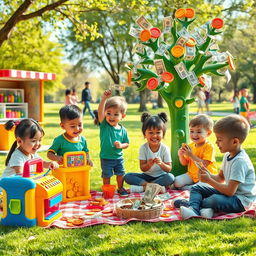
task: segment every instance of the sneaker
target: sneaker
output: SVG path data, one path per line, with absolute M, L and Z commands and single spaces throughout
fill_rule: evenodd
M 130 192 L 133 193 L 140 193 L 144 192 L 144 187 L 143 186 L 135 185 L 131 185 L 130 188 Z
M 175 200 L 173 204 L 175 207 L 176 208 L 180 208 L 182 206 L 189 207 L 189 201 L 185 199 L 179 199 Z
M 122 197 L 128 197 L 128 192 L 123 188 L 122 188 L 118 190 L 119 196 Z
M 188 208 L 188 207 L 181 206 L 180 208 L 180 212 L 182 219 L 189 219 L 189 218 L 198 216 L 194 211 L 192 208 Z
M 205 218 L 212 218 L 214 214 L 214 212 L 212 208 L 204 208 L 200 209 L 200 215 Z

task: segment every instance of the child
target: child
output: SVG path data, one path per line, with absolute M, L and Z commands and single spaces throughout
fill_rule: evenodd
M 217 172 L 215 157 L 215 152 L 214 147 L 207 139 L 212 132 L 213 122 L 208 116 L 204 114 L 200 114 L 192 118 L 189 124 L 190 134 L 190 138 L 192 142 L 188 145 L 184 143 L 180 149 L 179 148 L 178 154 L 180 162 L 183 166 L 188 166 L 188 170 L 187 173 L 180 175 L 176 177 L 174 182 L 174 186 L 179 189 L 190 189 L 192 185 L 199 181 L 198 172 L 198 168 L 195 162 L 203 164 L 210 172 L 215 173 Z
M 198 106 L 197 113 L 202 113 L 204 112 L 203 108 L 205 107 L 205 101 L 206 97 L 202 89 L 203 88 L 199 88 L 198 92 L 197 93 L 197 100 Z
M 251 128 L 254 128 L 253 124 L 251 123 L 249 115 L 250 109 L 249 103 L 247 99 L 248 95 L 248 89 L 246 88 L 242 88 L 240 92 L 241 92 L 240 105 L 240 116 L 241 114 L 244 118 L 245 117 L 249 124 Z
M 117 182 L 119 195 L 124 197 L 129 195 L 123 187 L 123 177 L 125 173 L 124 167 L 124 163 L 123 154 L 122 150 L 128 148 L 129 144 L 129 141 L 126 129 L 119 123 L 126 115 L 127 104 L 123 98 L 118 96 L 111 97 L 111 90 L 106 90 L 103 95 L 100 103 L 98 109 L 98 119 L 100 127 L 100 148 L 101 146 L 100 155 L 102 172 L 103 184 L 110 184 L 110 179 L 115 173 Z
M 240 104 L 239 95 L 239 91 L 237 90 L 235 90 L 234 93 L 232 100 L 233 105 L 234 113 L 239 114 Z
M 249 124 L 242 116 L 236 115 L 229 115 L 218 121 L 214 126 L 214 132 L 217 138 L 216 143 L 219 148 L 221 153 L 225 153 L 220 171 L 217 175 L 213 175 L 208 172 L 206 168 L 201 168 L 199 177 L 201 181 L 209 184 L 212 187 L 201 185 L 196 185 L 192 187 L 189 202 L 190 207 L 181 206 L 181 214 L 184 219 L 200 215 L 209 218 L 213 216 L 214 211 L 226 212 L 227 213 L 242 212 L 249 208 L 252 203 L 256 201 L 256 190 L 255 173 L 253 165 L 247 153 L 242 148 L 242 144 L 248 135 L 249 129 Z
M 140 148 L 139 158 L 140 160 L 140 168 L 143 173 L 129 173 L 125 175 L 124 179 L 127 183 L 131 185 L 131 192 L 141 192 L 145 191 L 146 185 L 153 182 L 163 186 L 163 191 L 164 193 L 166 188 L 174 182 L 174 176 L 169 173 L 172 168 L 171 161 L 171 157 L 169 148 L 161 142 L 164 137 L 166 131 L 166 127 L 167 117 L 166 113 L 163 112 L 152 116 L 147 113 L 143 113 L 141 117 L 142 127 L 142 132 L 148 143 L 143 144 Z
M 72 94 L 70 89 L 66 89 L 65 92 L 65 99 L 64 104 L 67 105 L 73 104 Z
M 60 109 L 59 114 L 61 122 L 60 125 L 63 130 L 65 130 L 64 134 L 60 135 L 54 139 L 53 143 L 49 149 L 47 155 L 48 158 L 59 163 L 59 164 L 63 164 L 63 157 L 64 153 L 68 152 L 79 151 L 85 151 L 87 159 L 87 164 L 91 166 L 93 165 L 91 159 L 90 161 L 88 146 L 87 148 L 87 143 L 85 137 L 79 135 L 83 132 L 83 118 L 81 109 L 75 105 L 66 105 Z
M 72 104 L 77 105 L 78 105 L 78 97 L 76 93 L 76 89 L 74 87 L 71 91 L 71 96 Z
M 22 176 L 23 172 L 24 163 L 28 160 L 39 157 L 37 151 L 41 146 L 41 140 L 44 135 L 44 131 L 36 121 L 32 119 L 22 119 L 24 120 L 18 121 L 9 120 L 5 125 L 6 130 L 11 130 L 15 125 L 15 137 L 16 139 L 11 148 L 7 156 L 5 163 L 6 167 L 3 173 L 1 178 L 17 174 Z M 43 168 L 49 168 L 53 169 L 58 168 L 58 164 L 55 162 L 51 162 L 43 161 Z

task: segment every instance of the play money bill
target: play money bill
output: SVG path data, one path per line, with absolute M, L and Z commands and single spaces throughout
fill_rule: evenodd
M 142 44 L 139 43 L 135 44 L 135 45 L 132 50 L 132 53 L 137 53 L 135 52 L 143 54 L 144 52 L 144 48 L 146 47 Z
M 176 71 L 181 79 L 185 79 L 188 75 L 188 72 L 183 62 L 181 62 L 176 65 L 174 67 Z
M 191 86 L 193 86 L 193 87 L 197 85 L 198 83 L 199 85 L 199 81 L 195 73 L 196 72 L 190 71 L 192 72 L 188 72 L 188 74 L 187 78 Z
M 172 24 L 173 24 L 173 20 L 171 16 L 167 16 L 169 17 L 164 17 L 163 22 L 163 33 L 167 33 L 171 32 Z
M 156 73 L 159 75 L 160 75 L 164 72 L 166 72 L 166 67 L 165 69 L 164 61 L 161 59 L 156 59 L 155 61 L 154 59 L 154 64 L 156 69 Z
M 136 21 L 137 24 L 144 29 L 149 30 L 152 26 L 150 22 L 143 16 L 143 15 L 139 17 Z
M 138 29 L 132 26 L 131 26 L 129 31 L 129 35 L 134 36 L 132 37 L 139 38 L 140 36 L 140 32 L 142 31 Z

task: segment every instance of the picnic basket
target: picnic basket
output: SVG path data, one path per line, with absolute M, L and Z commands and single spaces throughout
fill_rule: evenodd
M 122 209 L 121 206 L 125 204 L 132 203 L 137 200 L 139 199 L 137 198 L 125 198 L 127 199 L 120 200 L 116 205 L 116 213 L 117 217 L 125 219 L 133 218 L 140 219 L 152 219 L 157 218 L 162 214 L 163 210 L 163 205 L 161 202 L 161 205 L 151 209 L 142 210 L 126 209 Z

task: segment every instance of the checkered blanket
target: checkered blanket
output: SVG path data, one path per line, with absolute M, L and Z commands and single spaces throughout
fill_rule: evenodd
M 115 214 L 115 204 L 120 200 L 122 200 L 116 192 L 115 196 L 111 199 L 107 199 L 109 203 L 105 205 L 104 209 L 109 209 L 113 211 L 113 216 L 107 217 L 100 216 L 98 217 L 92 217 L 85 218 L 84 223 L 78 226 L 69 226 L 67 221 L 60 219 L 53 222 L 49 227 L 70 228 L 80 228 L 100 224 L 122 225 L 127 223 L 131 221 L 159 222 L 159 221 L 168 222 L 182 220 L 179 211 L 180 210 L 173 207 L 173 201 L 179 198 L 188 199 L 189 195 L 189 191 L 170 190 L 166 192 L 170 195 L 170 199 L 163 201 L 165 210 L 164 215 L 154 219 L 144 219 L 144 220 L 133 218 L 128 219 L 124 219 L 118 218 Z M 60 208 L 62 212 L 64 217 L 71 218 L 74 216 L 79 217 L 79 216 L 84 217 L 88 211 L 92 211 L 87 208 L 88 204 L 92 201 L 88 200 L 85 201 L 79 201 L 64 203 L 61 204 Z M 256 217 L 256 204 L 251 209 L 241 213 L 237 213 L 223 214 L 219 213 L 214 215 L 213 220 L 230 219 L 237 218 L 242 216 L 246 216 L 254 218 Z M 102 192 L 95 191 L 91 191 L 92 199 L 99 198 L 103 198 Z M 142 199 L 143 193 L 131 193 L 128 197 Z M 202 218 L 201 216 L 196 218 Z

